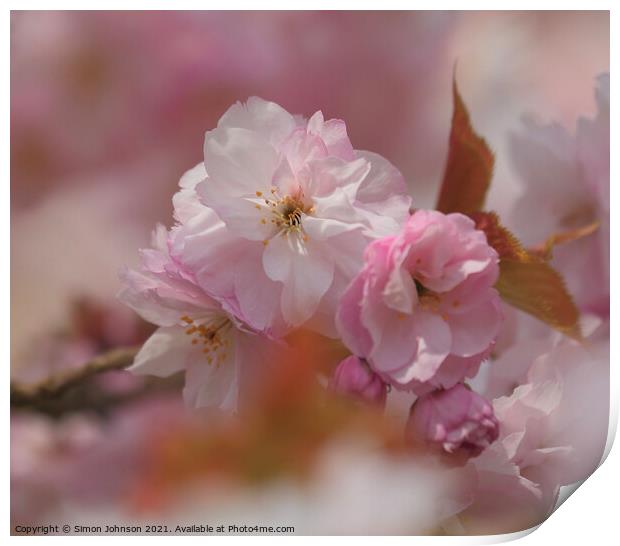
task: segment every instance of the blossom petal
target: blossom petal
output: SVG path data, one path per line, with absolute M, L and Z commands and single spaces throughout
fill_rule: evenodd
M 292 133 L 282 144 L 280 147 L 281 152 L 285 155 L 294 173 L 299 172 L 308 162 L 324 158 L 328 156 L 328 151 L 323 141 L 319 136 L 308 133 L 305 129 L 299 128 Z
M 196 186 L 201 182 L 207 179 L 206 169 L 203 161 L 182 175 L 179 182 L 180 190 L 173 196 L 174 216 L 177 221 L 183 223 L 191 220 L 191 218 L 200 213 L 205 207 L 200 201 L 196 192 Z
M 336 317 L 336 323 L 340 334 L 345 345 L 357 356 L 367 358 L 370 352 L 372 345 L 372 340 L 366 328 L 361 321 L 361 304 L 363 300 L 363 296 L 365 283 L 365 279 L 362 275 L 355 277 L 344 293 L 340 301 Z
M 327 218 L 319 218 L 312 216 L 305 216 L 303 220 L 303 226 L 304 230 L 310 238 L 320 241 L 324 241 L 332 237 L 358 229 L 363 229 L 364 225 L 354 223 L 346 222 L 339 220 Z
M 137 375 L 153 375 L 161 377 L 167 377 L 185 368 L 186 362 L 192 347 L 191 343 L 181 326 L 159 327 L 144 344 L 136 356 L 133 363 L 127 370 Z
M 416 285 L 411 275 L 401 267 L 395 267 L 392 271 L 382 293 L 383 300 L 387 306 L 394 310 L 404 313 L 411 313 L 418 300 Z
M 359 187 L 356 196 L 356 204 L 367 211 L 369 220 L 377 236 L 390 235 L 396 233 L 408 218 L 411 205 L 411 198 L 407 193 L 407 186 L 401 173 L 388 161 L 378 154 L 362 151 L 356 151 L 355 156 L 366 160 L 370 166 L 370 170 Z
M 294 117 L 284 109 L 275 103 L 266 101 L 258 97 L 250 97 L 246 103 L 238 102 L 229 108 L 225 114 L 221 117 L 218 123 L 218 128 L 242 128 L 250 130 L 258 134 L 273 145 L 278 145 L 295 129 L 297 125 Z
M 355 153 L 349 139 L 344 121 L 337 119 L 329 120 L 325 122 L 322 112 L 318 111 L 308 120 L 307 132 L 318 135 L 325 144 L 330 155 L 338 157 L 347 160 L 351 160 L 355 158 Z
M 249 240 L 260 241 L 268 238 L 273 235 L 275 229 L 271 221 L 270 210 L 264 202 L 255 197 L 231 197 L 218 191 L 213 181 L 209 179 L 199 184 L 197 189 L 199 196 L 213 208 L 225 223 L 227 228 L 234 234 Z
M 501 322 L 502 314 L 497 300 L 491 299 L 482 302 L 469 313 L 455 314 L 448 314 L 447 319 L 452 331 L 452 345 L 451 352 L 457 356 L 468 357 L 481 353 L 488 347 L 497 336 Z
M 281 286 L 268 278 L 262 268 L 257 269 L 256 264 L 261 262 L 264 245 L 232 236 L 223 223 L 215 219 L 212 223 L 203 223 L 202 229 L 185 235 L 181 260 L 195 271 L 196 280 L 203 290 L 219 301 L 238 318 L 258 331 L 263 331 L 268 328 L 276 330 L 282 327 L 278 323 L 279 312 L 277 303 L 280 298 Z M 222 264 L 229 264 L 224 270 Z
M 200 352 L 195 353 L 189 361 L 186 373 L 183 395 L 187 405 L 194 408 L 207 407 L 216 407 L 228 412 L 236 410 L 237 405 L 239 378 L 239 364 L 236 359 L 235 348 L 235 335 L 229 333 L 226 337 L 229 341 L 229 346 L 223 359 L 218 364 L 214 362 L 209 364 L 205 355 Z
M 257 134 L 246 129 L 231 128 L 229 129 L 217 129 L 207 132 L 204 145 L 205 164 L 208 175 L 212 183 L 211 191 L 202 196 L 206 205 L 212 206 L 210 200 L 214 191 L 222 192 L 225 196 L 234 197 L 255 195 L 255 191 L 268 191 L 271 187 L 273 174 L 280 160 L 277 150 Z
M 447 357 L 450 351 L 452 336 L 449 326 L 444 320 L 434 314 L 426 312 L 416 312 L 413 328 L 413 335 L 417 341 L 417 352 L 412 366 L 399 370 L 393 374 L 393 378 L 404 385 L 412 380 L 426 381 L 433 376 Z
M 263 265 L 268 277 L 273 280 L 283 282 L 283 288 L 281 300 L 282 312 L 285 320 L 292 325 L 300 325 L 314 313 L 321 299 L 331 285 L 334 274 L 334 264 L 324 259 L 315 243 L 311 240 L 305 243 L 297 235 L 292 234 L 287 236 L 276 236 L 270 240 L 263 254 Z
M 416 338 L 412 334 L 414 323 L 414 316 L 406 314 L 402 314 L 386 309 L 386 312 L 382 313 L 380 323 L 376 325 L 379 329 L 378 335 L 374 340 L 374 345 L 369 357 L 373 368 L 380 373 L 389 371 L 391 379 L 400 374 L 402 369 L 409 368 L 418 350 Z
M 338 209 L 341 205 L 334 203 L 333 194 L 338 188 L 342 189 L 348 200 L 352 203 L 355 199 L 358 188 L 362 183 L 370 170 L 370 165 L 365 159 L 361 158 L 349 162 L 333 157 L 313 161 L 309 166 L 311 176 L 307 183 L 306 192 L 313 197 L 317 210 L 325 210 L 318 216 L 339 218 L 346 220 L 348 216 L 340 217 L 327 212 L 332 208 Z

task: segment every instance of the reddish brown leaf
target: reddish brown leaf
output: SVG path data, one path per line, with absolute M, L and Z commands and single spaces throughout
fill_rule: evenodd
M 503 259 L 500 263 L 500 276 L 496 286 L 502 298 L 508 303 L 530 314 L 554 328 L 569 336 L 579 339 L 580 335 L 578 323 L 579 314 L 576 308 L 560 274 L 551 267 L 547 262 L 541 261 L 520 262 Z
M 530 253 L 537 255 L 546 260 L 552 259 L 552 251 L 555 246 L 575 241 L 593 234 L 599 228 L 600 222 L 596 221 L 585 226 L 575 229 L 556 233 L 547 238 L 543 243 L 533 248 L 529 249 Z
M 492 212 L 477 212 L 469 214 L 476 224 L 476 228 L 482 231 L 486 234 L 488 244 L 494 248 L 502 260 L 509 260 L 526 262 L 532 259 L 532 258 L 513 234 L 508 230 L 502 226 L 496 213 Z
M 568 291 L 560 274 L 552 268 L 544 258 L 525 249 L 514 235 L 501 225 L 496 214 L 479 212 L 469 215 L 476 223 L 476 227 L 485 232 L 489 244 L 497 251 L 500 258 L 500 276 L 496 286 L 502 298 L 508 303 L 532 315 L 565 334 L 578 339 L 580 335 L 578 323 L 579 313 Z
M 467 109 L 457 89 L 456 80 L 453 80 L 453 98 L 454 106 L 449 143 L 449 151 L 441 188 L 436 209 L 445 213 L 457 212 L 468 213 L 481 210 L 492 178 L 494 162 L 494 156 L 485 140 L 477 134 L 472 127 Z

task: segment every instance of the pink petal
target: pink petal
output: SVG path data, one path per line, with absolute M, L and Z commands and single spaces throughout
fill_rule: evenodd
M 483 302 L 468 313 L 458 314 L 449 314 L 447 319 L 452 331 L 452 345 L 451 352 L 459 357 L 469 357 L 482 352 L 492 343 L 497 336 L 501 322 L 502 316 L 498 301 L 490 299 Z
M 338 330 L 346 346 L 356 355 L 362 357 L 367 357 L 370 353 L 372 341 L 368 331 L 362 323 L 361 318 L 361 307 L 365 283 L 365 278 L 360 275 L 352 281 L 341 298 L 336 319 Z
M 414 315 L 413 328 L 409 335 L 417 341 L 417 352 L 412 360 L 412 364 L 392 374 L 395 380 L 402 384 L 406 384 L 412 380 L 425 381 L 431 378 L 436 372 L 450 352 L 450 347 L 452 339 L 450 329 L 446 322 L 435 314 L 424 312 L 418 312 Z

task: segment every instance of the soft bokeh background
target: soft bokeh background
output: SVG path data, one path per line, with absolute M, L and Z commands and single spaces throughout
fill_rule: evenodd
M 146 245 L 155 222 L 171 223 L 171 197 L 181 174 L 201 160 L 203 136 L 233 102 L 255 95 L 277 102 L 291 112 L 309 116 L 317 110 L 346 121 L 353 147 L 378 152 L 393 162 L 405 176 L 417 207 L 432 207 L 442 173 L 452 109 L 451 80 L 455 67 L 460 88 L 476 128 L 496 151 L 496 172 L 488 207 L 507 214 L 523 190 L 509 157 L 510 134 L 520 129 L 522 115 L 531 111 L 543 122 L 559 121 L 572 132 L 579 116 L 595 116 L 594 78 L 609 68 L 609 15 L 604 12 L 164 12 L 13 12 L 11 21 L 11 331 L 13 378 L 33 382 L 54 372 L 79 365 L 97 353 L 112 347 L 140 343 L 150 330 L 115 300 L 120 266 L 137 263 L 137 249 Z M 97 469 L 108 458 L 127 471 L 142 463 L 130 449 L 114 450 L 141 441 L 132 431 L 165 415 L 174 420 L 183 412 L 177 397 L 125 413 L 105 430 L 82 415 L 71 419 L 52 433 L 44 417 L 20 415 L 13 425 L 18 494 L 14 496 L 14 517 L 38 518 L 32 498 L 40 500 L 42 513 L 75 462 L 57 456 L 83 445 L 105 447 L 100 458 L 87 462 Z M 73 484 L 86 498 L 104 484 L 113 491 L 123 480 L 123 473 L 97 481 L 97 485 Z M 111 376 L 105 386 L 117 395 L 137 386 L 124 376 Z M 47 469 L 44 476 L 33 476 L 42 463 Z M 379 475 L 384 469 L 371 465 Z
M 476 126 L 497 152 L 497 173 L 489 203 L 500 211 L 508 207 L 516 191 L 505 152 L 508 131 L 518 128 L 521 114 L 530 111 L 573 127 L 577 116 L 594 113 L 593 78 L 609 66 L 609 23 L 607 13 L 547 12 L 536 13 L 438 12 L 278 12 L 274 13 L 178 12 L 120 13 L 110 12 L 13 12 L 11 31 L 11 68 L 12 330 L 13 366 L 18 366 L 36 338 L 67 323 L 73 300 L 90 295 L 113 307 L 119 266 L 137 261 L 136 249 L 146 243 L 155 221 L 171 222 L 170 197 L 181 174 L 200 160 L 203 136 L 230 104 L 254 94 L 278 102 L 288 110 L 308 116 L 320 108 L 326 116 L 345 119 L 354 147 L 384 154 L 404 173 L 417 206 L 431 206 L 440 180 L 447 143 L 451 107 L 450 84 L 455 62 L 460 86 Z

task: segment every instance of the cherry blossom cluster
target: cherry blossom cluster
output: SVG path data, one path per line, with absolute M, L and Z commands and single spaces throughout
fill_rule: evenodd
M 498 255 L 467 215 L 413 209 L 403 176 L 384 157 L 353 149 L 343 120 L 325 120 L 320 111 L 307 119 L 290 114 L 278 105 L 251 97 L 247 102 L 234 104 L 205 136 L 203 161 L 184 175 L 173 198 L 175 225 L 169 230 L 160 225 L 154 232 L 152 248 L 141 251 L 141 268 L 124 270 L 121 299 L 158 328 L 136 356 L 133 372 L 163 376 L 185 371 L 184 398 L 191 407 L 213 406 L 235 412 L 245 384 L 256 371 L 257 354 L 275 354 L 286 346 L 286 335 L 302 327 L 341 341 L 352 354 L 336 367 L 327 388 L 383 407 L 391 388 L 412 393 L 413 406 L 406 434 L 449 452 L 461 450 L 476 456 L 498 437 L 498 424 L 490 404 L 463 383 L 475 374 L 494 346 L 502 319 L 498 293 L 493 287 L 499 276 Z

